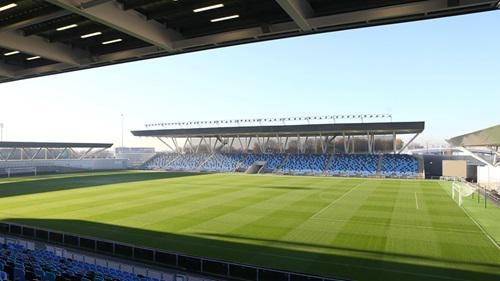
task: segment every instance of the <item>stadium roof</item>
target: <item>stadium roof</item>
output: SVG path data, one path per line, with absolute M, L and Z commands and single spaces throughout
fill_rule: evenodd
M 0 83 L 10 81 L 125 62 L 239 44 L 301 35 L 448 16 L 498 9 L 499 0 L 434 0 L 428 1 L 406 0 L 247 0 L 48 0 L 0 0 Z
M 109 148 L 114 144 L 110 143 L 78 143 L 56 142 L 0 142 L 0 148 L 58 148 Z
M 133 136 L 150 137 L 170 137 L 174 138 L 191 137 L 242 137 L 247 136 L 272 137 L 279 136 L 284 137 L 301 135 L 299 136 L 340 135 L 367 135 L 367 133 L 376 135 L 399 134 L 417 134 L 422 132 L 425 126 L 425 122 L 383 122 L 379 123 L 345 123 L 323 124 L 289 125 L 267 126 L 252 126 L 230 127 L 191 128 L 171 129 L 140 130 L 132 131 Z
M 447 142 L 451 144 L 451 145 L 464 147 L 473 146 L 500 146 L 500 125 L 495 126 L 480 130 L 470 133 L 448 139 Z

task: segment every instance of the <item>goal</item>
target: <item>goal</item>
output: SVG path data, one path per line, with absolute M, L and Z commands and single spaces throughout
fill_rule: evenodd
M 35 167 L 13 167 L 11 168 L 6 168 L 7 177 L 10 177 L 16 175 L 28 175 L 32 174 L 36 176 L 37 174 L 37 168 Z
M 477 190 L 477 187 L 466 182 L 462 182 L 456 181 L 452 183 L 452 199 L 454 200 L 458 200 L 458 205 L 462 207 L 463 199 L 464 198 L 470 196 Z

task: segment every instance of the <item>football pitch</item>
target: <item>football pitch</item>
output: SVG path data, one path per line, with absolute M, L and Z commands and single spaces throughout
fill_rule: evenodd
M 144 172 L 120 172 L 0 179 L 0 220 L 13 222 L 194 255 L 296 272 L 355 280 L 500 280 L 500 232 L 490 232 L 487 227 L 481 227 L 481 217 L 486 217 L 495 228 L 500 222 L 500 208 L 477 208 L 469 212 L 459 207 L 450 197 L 450 183 L 437 181 L 364 179 L 319 177 L 267 176 L 224 174 L 195 174 Z

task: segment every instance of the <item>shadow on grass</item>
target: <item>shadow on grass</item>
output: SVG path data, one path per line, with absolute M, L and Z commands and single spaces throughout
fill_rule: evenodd
M 479 281 L 490 280 L 500 280 L 500 265 L 475 262 L 467 263 L 444 258 L 440 259 L 415 256 L 346 248 L 325 247 L 303 243 L 292 243 L 270 240 L 218 234 L 201 233 L 197 236 L 177 234 L 85 221 L 77 220 L 49 219 L 24 219 L 12 218 L 5 221 L 22 225 L 28 225 L 58 231 L 78 234 L 108 240 L 173 252 L 270 268 L 342 279 L 378 281 L 394 280 L 417 281 L 424 280 L 428 281 L 461 280 Z M 319 248 L 339 251 L 336 253 L 329 254 L 313 251 Z M 271 278 L 266 280 L 279 280 Z
M 92 187 L 114 184 L 164 179 L 202 175 L 201 173 L 185 173 L 142 172 L 138 173 L 123 173 L 99 174 L 95 175 L 87 174 L 76 174 L 73 176 L 57 178 L 46 178 L 38 180 L 31 178 L 25 181 L 8 182 L 0 184 L 0 198 L 15 196 L 41 193 L 81 188 Z

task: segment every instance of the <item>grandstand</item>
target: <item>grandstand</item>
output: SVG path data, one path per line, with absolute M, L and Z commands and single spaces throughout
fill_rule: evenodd
M 236 172 L 249 172 L 254 165 L 261 166 L 255 172 L 261 173 L 270 172 L 281 174 L 308 175 L 364 176 L 404 177 L 415 178 L 420 176 L 418 159 L 412 156 L 383 154 L 379 155 L 351 154 L 337 154 L 333 155 L 325 154 L 245 154 L 241 153 L 229 154 L 216 153 L 212 154 L 205 153 L 199 154 L 161 153 L 149 160 L 143 165 L 144 169 L 152 170 L 159 169 L 174 171 Z M 378 168 L 381 161 L 382 167 Z
M 419 159 L 413 156 L 401 154 L 411 141 L 397 149 L 397 134 L 415 134 L 413 139 L 424 129 L 424 122 L 391 123 L 350 123 L 286 125 L 205 127 L 176 128 L 155 130 L 133 131 L 136 136 L 156 137 L 172 150 L 168 153 L 159 153 L 141 166 L 145 169 L 160 169 L 174 171 L 235 172 L 304 175 L 353 176 L 372 177 L 404 177 L 415 178 L 423 176 L 423 165 Z M 375 145 L 380 139 L 392 144 L 392 152 Z M 177 145 L 185 138 L 183 148 Z M 164 139 L 170 139 L 175 148 Z M 187 124 L 194 124 L 197 122 L 187 122 Z M 383 138 L 389 134 L 391 138 Z M 219 122 L 225 125 L 229 122 Z M 360 143 L 366 146 L 361 147 Z
M 444 280 L 467 281 L 500 280 L 500 232 L 496 227 L 500 213 L 478 211 L 474 201 L 459 194 L 459 204 L 454 204 L 447 192 L 455 192 L 446 182 L 411 180 L 405 178 L 422 178 L 424 172 L 421 158 L 404 154 L 406 148 L 424 129 L 424 122 L 391 122 L 370 122 L 371 115 L 356 115 L 362 122 L 348 123 L 337 122 L 344 116 L 303 118 L 308 124 L 286 124 L 291 118 L 273 119 L 271 124 L 248 125 L 246 120 L 174 122 L 148 125 L 149 130 L 133 131 L 134 136 L 158 138 L 171 151 L 149 155 L 148 149 L 140 153 L 123 148 L 117 151 L 141 162 L 148 158 L 141 168 L 168 172 L 134 171 L 0 178 L 0 281 L 118 281 L 205 281 L 209 280 L 239 281 Z M 410 0 L 340 1 L 308 0 L 169 1 L 159 0 L 18 0 L 0 2 L 0 83 L 221 47 L 341 30 L 495 10 L 500 7 L 499 0 L 448 0 L 442 1 Z M 0 176 L 123 169 L 130 167 L 124 159 L 103 159 L 93 149 L 106 150 L 112 144 L 40 143 L 0 142 Z M 127 264 L 113 266 L 114 258 L 204 276 L 199 278 L 174 274 L 154 275 L 148 269 L 139 271 Z M 68 249 L 99 255 L 102 264 L 83 255 L 64 255 Z M 397 136 L 415 134 L 405 145 Z M 29 239 L 31 247 L 20 245 L 17 239 Z M 498 144 L 492 165 L 498 169 Z M 261 177 L 241 173 L 270 175 Z
M 105 150 L 114 145 L 110 143 L 78 143 L 56 142 L 0 142 L 0 176 L 9 176 L 23 174 L 35 175 L 42 173 L 56 173 L 89 171 L 102 170 L 118 170 L 127 168 L 127 161 L 124 159 L 117 159 L 110 157 L 106 157 Z

